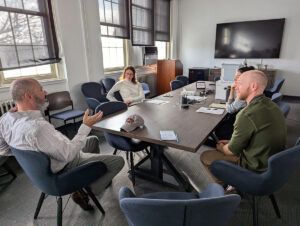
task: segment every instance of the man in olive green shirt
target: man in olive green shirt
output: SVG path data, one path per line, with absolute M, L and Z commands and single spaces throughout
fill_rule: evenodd
M 267 76 L 261 71 L 254 70 L 243 73 L 237 82 L 236 90 L 238 99 L 246 101 L 247 105 L 244 109 L 239 112 L 235 121 L 233 134 L 231 140 L 220 140 L 217 144 L 216 150 L 204 152 L 200 157 L 201 161 L 209 172 L 209 166 L 216 160 L 225 160 L 242 166 L 252 171 L 259 173 L 266 171 L 268 167 L 267 162 L 270 156 L 285 149 L 286 139 L 286 130 L 285 119 L 282 112 L 277 105 L 262 94 L 267 84 Z M 223 183 L 213 176 L 212 176 L 218 183 Z

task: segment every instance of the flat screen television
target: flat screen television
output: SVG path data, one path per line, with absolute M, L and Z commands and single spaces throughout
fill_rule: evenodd
M 216 32 L 215 53 L 215 58 L 279 58 L 284 27 L 285 19 L 273 19 L 269 20 L 265 20 L 253 21 L 241 22 L 227 23 L 217 24 Z

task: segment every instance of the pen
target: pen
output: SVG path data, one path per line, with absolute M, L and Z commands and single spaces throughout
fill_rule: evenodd
M 176 142 L 179 143 L 179 140 L 177 132 L 176 135 Z

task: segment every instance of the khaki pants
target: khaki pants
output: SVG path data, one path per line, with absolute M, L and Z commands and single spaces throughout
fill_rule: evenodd
M 82 151 L 79 152 L 74 159 L 74 160 L 67 164 L 63 170 L 64 172 L 76 167 L 92 161 L 98 160 L 104 163 L 107 168 L 107 172 L 97 180 L 90 185 L 91 189 L 95 195 L 98 195 L 104 190 L 114 177 L 116 175 L 120 172 L 124 165 L 124 161 L 121 156 L 109 155 L 100 155 L 99 142 L 98 138 L 95 136 L 89 136 L 87 140 L 86 144 Z
M 239 156 L 231 155 L 226 155 L 223 153 L 219 151 L 215 150 L 208 150 L 210 151 L 206 151 L 201 154 L 200 159 L 202 163 L 207 171 L 211 176 L 215 182 L 220 184 L 223 185 L 224 185 L 224 183 L 213 175 L 210 171 L 209 168 L 214 161 L 219 160 L 224 160 L 232 163 L 238 165 L 240 165 L 240 158 Z

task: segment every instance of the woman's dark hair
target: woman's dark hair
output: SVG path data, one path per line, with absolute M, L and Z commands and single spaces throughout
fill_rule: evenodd
M 246 71 L 254 70 L 256 69 L 252 66 L 248 66 L 250 67 L 247 66 L 246 67 L 242 67 L 237 70 L 241 73 L 247 72 Z
M 137 83 L 137 80 L 135 68 L 132 66 L 127 66 L 124 70 L 120 78 L 118 79 L 120 80 L 124 80 L 125 78 L 125 74 L 127 70 L 131 70 L 133 73 L 133 77 L 131 81 L 135 84 Z

